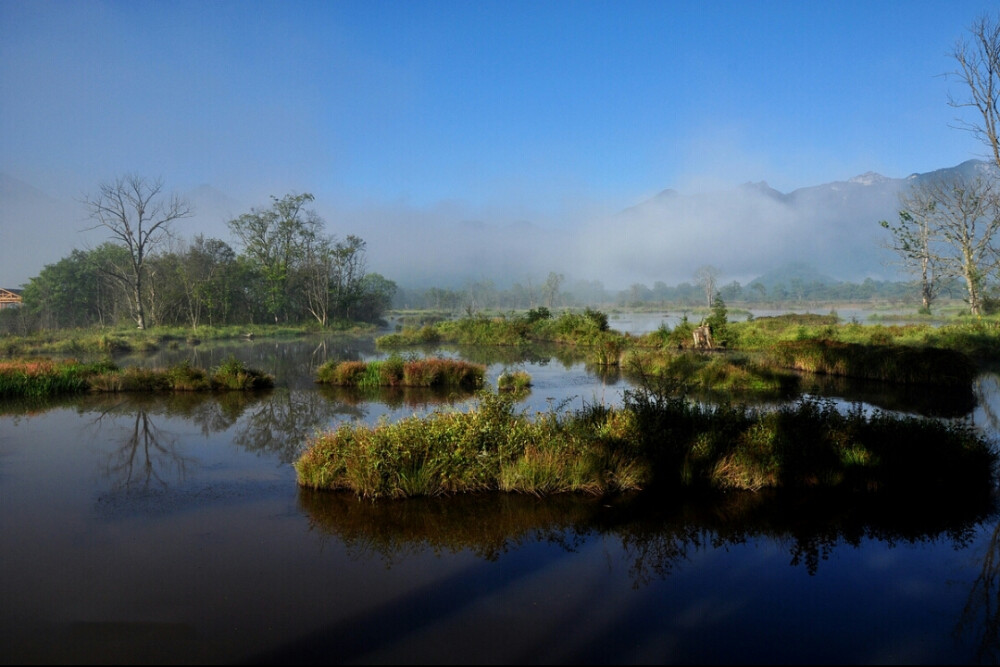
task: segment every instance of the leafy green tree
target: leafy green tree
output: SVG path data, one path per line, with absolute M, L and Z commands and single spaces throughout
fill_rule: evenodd
M 109 242 L 89 251 L 75 250 L 68 256 L 53 264 L 46 265 L 39 274 L 28 282 L 23 292 L 24 308 L 32 314 L 36 323 L 43 328 L 81 327 L 95 324 L 110 325 L 117 323 L 119 312 L 126 306 L 127 295 L 122 289 L 122 284 L 111 277 L 107 267 L 118 267 L 127 261 L 125 248 Z
M 189 246 L 180 255 L 175 268 L 177 285 L 182 295 L 181 304 L 184 320 L 195 330 L 203 320 L 207 319 L 209 325 L 228 322 L 236 295 L 236 254 L 230 246 L 221 240 L 197 235 Z
M 729 337 L 727 313 L 727 307 L 720 293 L 716 293 L 711 310 L 711 314 L 704 320 L 709 327 L 716 345 L 725 345 Z
M 377 273 L 368 273 L 363 278 L 360 285 L 361 295 L 355 308 L 354 317 L 359 320 L 367 322 L 377 322 L 391 306 L 398 287 L 395 282 L 384 277 Z
M 355 310 L 364 297 L 364 280 L 366 276 L 366 242 L 354 235 L 348 235 L 344 241 L 337 242 L 333 245 L 331 284 L 331 292 L 337 317 L 344 319 L 351 319 L 356 315 Z
M 315 243 L 324 223 L 315 212 L 304 207 L 315 199 L 311 193 L 289 194 L 280 199 L 272 196 L 272 205 L 266 209 L 253 209 L 249 212 L 229 221 L 228 226 L 240 243 L 244 254 L 259 272 L 263 282 L 265 292 L 262 296 L 268 312 L 275 322 L 289 318 L 290 285 L 292 274 L 303 265 L 307 256 L 307 249 Z

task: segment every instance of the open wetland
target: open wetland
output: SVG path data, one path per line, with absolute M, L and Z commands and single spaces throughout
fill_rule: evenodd
M 318 369 L 328 362 L 386 360 L 371 336 L 205 343 L 115 359 L 118 364 L 157 367 L 183 362 L 210 369 L 233 357 L 274 377 L 274 388 L 250 392 L 82 395 L 0 402 L 0 653 L 5 664 L 124 663 L 993 663 L 1000 659 L 1000 518 L 994 493 L 838 494 L 800 489 L 718 493 L 631 492 L 611 495 L 484 493 L 379 500 L 300 487 L 293 466 L 314 436 L 346 422 L 368 425 L 474 406 L 475 394 L 458 388 L 332 386 L 315 382 Z M 618 408 L 635 381 L 623 369 L 592 366 L 583 351 L 554 344 L 505 349 L 439 345 L 412 353 L 485 366 L 485 385 L 496 387 L 500 374 L 527 371 L 531 385 L 516 398 L 515 409 L 528 415 L 600 405 Z M 1000 437 L 1000 375 L 979 373 L 968 393 L 803 375 L 798 391 L 841 409 L 879 410 L 969 424 L 995 445 Z M 628 319 L 628 326 L 640 334 L 659 325 Z

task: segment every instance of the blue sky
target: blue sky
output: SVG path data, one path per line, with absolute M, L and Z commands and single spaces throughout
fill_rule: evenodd
M 240 201 L 262 205 L 270 194 L 307 191 L 333 206 L 433 206 L 456 202 L 479 219 L 499 223 L 523 219 L 555 225 L 571 224 L 574 211 L 590 206 L 617 211 L 667 188 L 693 192 L 761 180 L 783 192 L 873 171 L 893 177 L 954 165 L 983 152 L 971 136 L 950 126 L 959 112 L 947 105 L 948 92 L 963 92 L 943 74 L 955 66 L 948 54 L 974 18 L 997 7 L 995 1 L 705 1 L 389 2 L 189 2 L 0 0 L 0 172 L 32 184 L 50 195 L 74 197 L 127 170 L 162 178 L 167 187 L 184 189 L 207 183 Z
M 629 202 L 666 187 L 765 180 L 780 191 L 846 178 L 872 169 L 893 177 L 959 163 L 980 150 L 972 139 L 949 125 L 957 112 L 945 103 L 951 82 L 939 75 L 953 68 L 947 53 L 975 16 L 996 6 L 986 2 L 593 2 L 419 2 L 59 2 L 3 0 L 0 7 L 0 168 L 20 178 L 99 180 L 129 169 L 158 174 L 180 187 L 208 183 L 242 197 L 270 187 L 320 191 L 336 197 L 406 198 L 418 204 L 453 198 L 479 204 L 520 199 L 528 206 L 556 206 L 561 198 L 585 195 Z

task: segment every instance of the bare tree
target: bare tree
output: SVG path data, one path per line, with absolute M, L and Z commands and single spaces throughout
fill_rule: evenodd
M 1000 206 L 995 178 L 980 176 L 969 178 L 957 177 L 930 181 L 916 185 L 907 196 L 907 208 L 900 213 L 900 226 L 885 225 L 893 234 L 892 246 L 908 261 L 921 266 L 925 261 L 942 277 L 960 277 L 965 284 L 970 311 L 976 316 L 982 313 L 984 283 L 988 274 L 995 269 L 996 253 L 994 238 L 1000 228 Z
M 554 306 L 556 300 L 559 294 L 559 290 L 564 280 L 563 274 L 554 272 L 550 272 L 542 288 L 546 301 L 547 307 L 551 310 Z
M 171 222 L 193 215 L 190 206 L 175 195 L 167 197 L 162 194 L 162 180 L 151 181 L 137 174 L 128 174 L 100 185 L 96 196 L 87 196 L 82 202 L 88 210 L 89 218 L 96 223 L 89 229 L 106 228 L 114 239 L 128 250 L 128 263 L 123 266 L 114 265 L 108 269 L 110 275 L 128 290 L 134 318 L 139 329 L 146 329 L 146 319 L 143 298 L 143 284 L 147 258 L 156 245 L 169 236 Z
M 957 108 L 972 107 L 978 112 L 979 120 L 970 122 L 962 120 L 957 121 L 960 128 L 968 131 L 985 144 L 995 165 L 1000 166 L 1000 18 L 983 14 L 970 25 L 971 41 L 959 40 L 952 53 L 959 67 L 952 74 L 968 88 L 968 96 L 960 99 L 949 98 L 950 105 Z
M 929 314 L 932 304 L 936 299 L 945 276 L 939 264 L 939 257 L 934 246 L 936 239 L 936 201 L 920 192 L 909 191 L 900 195 L 901 208 L 898 223 L 894 225 L 884 220 L 880 221 L 880 225 L 891 233 L 891 238 L 883 245 L 899 255 L 904 270 L 916 276 L 919 283 L 921 298 L 921 311 Z
M 719 277 L 719 270 L 713 266 L 709 265 L 703 265 L 696 270 L 695 274 L 695 278 L 697 282 L 702 288 L 705 293 L 708 307 L 712 307 L 717 289 L 716 288 Z

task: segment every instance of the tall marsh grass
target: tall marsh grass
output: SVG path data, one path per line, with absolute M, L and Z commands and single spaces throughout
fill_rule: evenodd
M 368 498 L 426 496 L 492 490 L 542 494 L 573 491 L 593 494 L 640 488 L 649 475 L 641 462 L 616 455 L 615 440 L 595 438 L 578 428 L 579 421 L 551 414 L 545 419 L 531 420 L 514 412 L 512 399 L 507 396 L 483 392 L 476 407 L 468 412 L 438 411 L 427 417 L 416 416 L 393 423 L 382 421 L 374 426 L 346 423 L 335 430 L 315 437 L 295 466 L 300 486 L 316 489 L 346 489 Z
M 514 412 L 511 398 L 482 392 L 477 405 L 466 412 L 447 411 L 371 426 L 350 422 L 314 438 L 295 466 L 299 485 L 314 489 L 345 490 L 370 498 L 450 494 L 490 490 L 541 495 L 565 492 L 604 494 L 654 487 L 665 489 L 734 489 L 754 491 L 767 488 L 834 489 L 855 492 L 988 493 L 994 482 L 997 455 L 994 446 L 969 426 L 929 419 L 895 416 L 879 411 L 867 414 L 857 406 L 843 414 L 830 403 L 804 399 L 779 409 L 761 410 L 727 404 L 709 407 L 656 387 L 628 391 L 622 408 L 593 405 L 569 414 L 552 411 L 530 417 Z
M 655 351 L 634 349 L 625 356 L 622 368 L 627 376 L 640 383 L 652 377 L 658 382 L 672 381 L 692 392 L 702 394 L 730 396 L 749 396 L 773 398 L 786 397 L 794 393 L 799 384 L 799 377 L 795 372 L 778 368 L 755 360 L 746 355 L 730 353 L 721 354 L 686 351 L 675 352 L 668 350 Z
M 248 390 L 273 387 L 273 377 L 259 371 L 247 368 L 240 361 L 230 360 L 224 363 L 211 374 L 202 369 L 193 368 L 186 363 L 166 369 L 135 367 L 120 368 L 110 361 L 104 361 L 84 364 L 74 360 L 22 360 L 0 362 L 0 398 L 35 398 L 85 392 L 146 392 Z
M 433 388 L 448 387 L 472 390 L 484 386 L 485 366 L 458 360 L 439 358 L 413 359 L 407 360 L 394 356 L 387 359 L 367 362 L 357 361 L 329 361 L 317 370 L 317 382 L 340 386 L 351 386 L 363 388 L 384 387 L 424 387 Z

